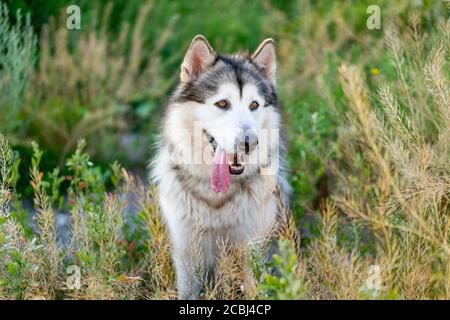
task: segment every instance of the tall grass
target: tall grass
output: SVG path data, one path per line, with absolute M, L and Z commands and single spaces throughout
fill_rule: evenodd
M 39 166 L 43 153 L 35 143 L 33 159 L 30 171 L 30 182 L 34 190 L 35 232 L 28 235 L 15 215 L 21 210 L 20 202 L 15 201 L 19 195 L 15 193 L 16 167 L 17 158 L 9 146 L 5 138 L 1 135 L 0 146 L 1 186 L 0 247 L 1 263 L 0 267 L 1 297 L 9 299 L 53 299 L 57 298 L 82 299 L 131 299 L 150 295 L 143 283 L 158 282 L 161 287 L 162 278 L 158 277 L 146 268 L 150 263 L 155 265 L 157 258 L 159 264 L 169 261 L 165 256 L 169 253 L 163 249 L 169 241 L 162 241 L 159 255 L 152 242 L 164 234 L 160 225 L 156 202 L 153 200 L 152 191 L 145 191 L 143 184 L 115 165 L 108 174 L 117 186 L 116 193 L 105 193 L 105 179 L 99 168 L 93 166 L 88 155 L 82 152 L 85 143 L 79 143 L 77 150 L 67 163 L 73 175 L 62 178 L 69 181 L 68 191 L 69 197 L 68 202 L 50 201 L 56 195 L 48 192 L 54 191 L 51 175 L 41 172 Z M 125 213 L 130 203 L 131 199 L 142 205 L 134 214 L 142 217 L 140 221 L 153 225 L 155 229 L 145 230 L 146 237 L 143 241 L 148 244 L 141 258 L 136 261 L 136 266 L 125 262 L 133 252 L 132 244 L 125 239 L 124 230 L 128 224 L 127 219 L 132 219 Z M 69 241 L 61 242 L 57 236 L 56 211 L 71 211 Z M 66 286 L 72 273 L 67 271 L 73 266 L 79 267 L 81 287 L 76 288 Z M 163 272 L 167 276 L 168 269 Z M 63 203 L 62 207 L 56 203 Z
M 154 39 L 151 51 L 144 47 L 145 35 L 143 27 L 153 8 L 153 0 L 143 4 L 133 25 L 125 21 L 119 21 L 121 28 L 120 35 L 113 34 L 108 28 L 111 23 L 110 18 L 114 3 L 109 2 L 99 14 L 98 9 L 92 13 L 91 21 L 85 23 L 84 32 L 73 32 L 67 29 L 63 19 L 51 19 L 49 24 L 43 27 L 40 42 L 40 51 L 39 68 L 34 76 L 33 89 L 41 93 L 40 110 L 36 113 L 32 128 L 40 141 L 60 154 L 60 161 L 64 160 L 68 153 L 74 149 L 78 140 L 82 138 L 101 138 L 106 132 L 127 130 L 127 124 L 123 121 L 130 109 L 131 104 L 147 99 L 156 99 L 161 97 L 162 93 L 167 91 L 173 80 L 157 77 L 162 73 L 163 64 L 159 52 L 171 35 L 174 19 L 170 21 L 158 38 Z M 99 146 L 96 153 L 106 151 Z M 43 126 L 47 127 L 45 131 L 38 130 Z M 112 141 L 104 141 L 109 147 Z
M 49 22 L 41 27 L 39 43 L 28 14 L 25 20 L 19 9 L 13 24 L 7 5 L 2 2 L 0 8 L 0 102 L 1 109 L 0 128 L 15 145 L 30 144 L 30 140 L 36 140 L 59 157 L 57 161 L 61 167 L 69 154 L 74 151 L 79 139 L 101 139 L 102 144 L 90 144 L 90 152 L 98 158 L 109 159 L 115 156 L 109 151 L 111 146 L 122 142 L 116 138 L 125 132 L 135 130 L 133 125 L 129 125 L 125 118 L 138 118 L 154 111 L 154 104 L 147 101 L 159 101 L 174 83 L 175 77 L 161 76 L 169 62 L 162 61 L 161 51 L 171 37 L 177 16 L 168 20 L 167 25 L 157 26 L 161 29 L 157 39 L 149 39 L 144 29 L 154 6 L 154 1 L 147 1 L 141 5 L 133 23 L 125 20 L 112 21 L 113 2 L 109 2 L 102 7 L 90 5 L 91 13 L 83 15 L 83 29 L 74 31 L 66 28 L 64 7 L 59 17 L 49 17 Z M 108 27 L 113 24 L 120 26 L 120 34 Z M 39 44 L 39 56 L 37 50 Z
M 399 81 L 388 84 L 382 84 L 374 95 L 378 101 L 370 102 L 364 79 L 357 67 L 343 65 L 340 69 L 341 82 L 348 101 L 347 126 L 338 139 L 342 152 L 341 163 L 334 168 L 337 178 L 334 198 L 338 209 L 344 214 L 366 225 L 374 236 L 376 260 L 385 274 L 386 291 L 397 292 L 399 298 L 415 299 L 432 298 L 448 298 L 449 288 L 449 195 L 449 128 L 448 124 L 449 98 L 448 52 L 449 21 L 442 19 L 438 23 L 439 32 L 434 38 L 424 42 L 417 38 L 417 13 L 412 13 L 410 17 L 413 31 L 402 36 L 394 29 L 388 30 L 386 41 Z
M 0 120 L 2 132 L 6 134 L 12 134 L 19 130 L 21 125 L 20 114 L 23 109 L 24 96 L 29 87 L 30 80 L 33 70 L 37 50 L 36 46 L 37 40 L 32 28 L 29 15 L 23 16 L 19 10 L 15 15 L 16 21 L 15 25 L 11 25 L 8 7 L 2 2 L 0 2 L 0 112 Z
M 450 79 L 449 64 L 450 22 L 443 5 L 436 2 L 414 10 L 406 3 L 382 2 L 383 30 L 368 31 L 365 26 L 367 3 L 316 3 L 300 0 L 287 3 L 268 1 L 257 7 L 259 25 L 252 28 L 277 39 L 279 66 L 279 86 L 289 143 L 288 157 L 294 194 L 292 209 L 280 207 L 282 214 L 275 231 L 276 237 L 243 246 L 221 243 L 214 280 L 203 278 L 205 299 L 450 299 L 450 165 Z M 32 118 L 23 140 L 32 147 L 30 164 L 0 134 L 0 299 L 172 299 L 176 297 L 175 278 L 170 255 L 171 245 L 158 211 L 158 201 L 154 187 L 147 185 L 116 162 L 107 168 L 96 166 L 85 149 L 96 155 L 92 141 L 106 133 L 121 131 L 122 105 L 132 106 L 135 101 L 160 101 L 167 93 L 175 78 L 166 74 L 182 57 L 175 54 L 171 61 L 160 52 L 173 49 L 175 20 L 161 27 L 164 31 L 148 51 L 144 28 L 151 13 L 166 6 L 150 1 L 143 5 L 132 25 L 125 22 L 116 42 L 115 33 L 106 27 L 115 7 L 108 5 L 99 8 L 106 20 L 96 21 L 98 11 L 92 11 L 93 23 L 80 32 L 70 33 L 55 19 L 42 29 L 38 66 L 33 70 L 34 38 L 28 22 L 11 26 L 4 5 L 0 6 L 1 46 L 12 44 L 11 51 L 0 50 L 6 57 L 0 69 L 2 107 L 15 108 L 9 129 L 2 121 L 0 128 L 15 145 L 17 141 L 17 114 L 24 113 Z M 18 187 L 19 178 L 30 184 L 33 199 L 30 210 Z M 46 160 L 55 149 L 60 156 L 60 166 L 51 171 L 43 168 Z M 74 267 L 80 270 L 80 288 L 70 286 Z M 246 34 L 235 33 L 222 45 L 233 50 L 233 42 Z M 63 238 L 59 220 L 67 217 L 69 232 Z M 213 18 L 198 24 L 218 28 Z M 40 108 L 34 113 L 33 104 L 24 106 L 23 101 L 34 101 Z M 34 143 L 28 143 L 31 137 L 39 141 L 43 151 Z M 176 3 L 167 6 L 187 9 Z M 233 20 L 242 15 L 233 11 Z

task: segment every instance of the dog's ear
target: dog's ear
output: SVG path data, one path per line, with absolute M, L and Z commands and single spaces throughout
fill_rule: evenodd
M 251 59 L 271 81 L 275 82 L 276 72 L 276 57 L 274 39 L 268 38 L 262 42 L 251 56 Z
M 210 45 L 205 37 L 201 35 L 195 36 L 190 45 L 188 50 L 185 55 L 181 68 L 180 78 L 181 82 L 188 82 L 193 80 L 198 77 L 201 72 L 202 72 L 214 62 L 216 55 L 214 51 Z

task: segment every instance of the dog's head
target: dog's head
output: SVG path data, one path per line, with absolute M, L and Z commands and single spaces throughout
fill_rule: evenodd
M 228 190 L 230 175 L 240 175 L 245 176 L 258 173 L 263 162 L 269 162 L 267 154 L 274 148 L 267 146 L 271 129 L 278 129 L 279 123 L 275 85 L 276 62 L 274 41 L 270 38 L 262 42 L 252 55 L 221 55 L 215 52 L 203 36 L 196 36 L 192 41 L 181 66 L 180 84 L 172 98 L 171 104 L 176 106 L 176 113 L 179 120 L 178 124 L 186 128 L 190 127 L 192 133 L 201 135 L 201 140 L 206 142 L 202 147 L 203 160 L 208 161 L 208 155 L 212 163 L 211 183 L 214 190 L 224 192 Z M 263 156 L 257 151 L 265 149 Z

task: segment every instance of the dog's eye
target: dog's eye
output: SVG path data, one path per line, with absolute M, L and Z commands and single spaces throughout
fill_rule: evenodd
M 250 105 L 249 107 L 252 111 L 257 109 L 259 107 L 259 103 L 255 101 L 253 101 Z
M 222 109 L 228 109 L 230 106 L 229 102 L 227 100 L 223 99 L 224 100 L 221 100 L 215 103 L 215 107 L 216 106 Z

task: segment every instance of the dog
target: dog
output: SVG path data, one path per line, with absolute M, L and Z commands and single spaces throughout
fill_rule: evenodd
M 199 271 L 213 275 L 220 242 L 225 240 L 235 244 L 247 244 L 264 239 L 270 234 L 279 213 L 279 202 L 287 203 L 290 188 L 285 176 L 283 156 L 282 127 L 276 88 L 276 60 L 275 45 L 272 39 L 265 39 L 251 55 L 245 54 L 224 55 L 217 53 L 203 36 L 199 35 L 192 40 L 181 65 L 180 81 L 170 98 L 163 117 L 157 153 L 151 164 L 151 178 L 157 187 L 161 213 L 167 227 L 172 245 L 172 256 L 176 272 L 177 291 L 180 299 L 198 299 L 201 289 Z M 192 248 L 196 244 L 200 252 L 194 255 Z

